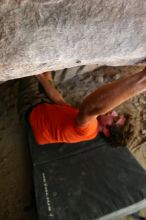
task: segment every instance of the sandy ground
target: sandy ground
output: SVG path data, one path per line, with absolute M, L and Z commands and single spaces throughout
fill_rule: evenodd
M 34 197 L 32 181 L 32 169 L 28 146 L 25 132 L 23 127 L 19 121 L 17 108 L 19 88 L 19 80 L 13 80 L 1 85 L 0 88 L 0 161 L 0 220 L 35 220 L 37 219 L 34 201 Z M 139 67 L 102 67 L 90 73 L 80 74 L 75 74 L 70 80 L 63 80 L 58 84 L 58 88 L 61 90 L 67 101 L 78 106 L 85 96 L 99 86 L 123 76 L 134 73 L 142 69 Z M 129 114 L 130 118 L 126 128 L 127 132 L 126 140 L 129 148 L 134 155 L 146 170 L 146 97 L 146 93 L 144 93 L 132 99 L 120 106 L 117 110 L 120 112 Z M 146 211 L 142 209 L 141 215 L 146 217 Z M 131 219 L 130 217 L 125 219 Z

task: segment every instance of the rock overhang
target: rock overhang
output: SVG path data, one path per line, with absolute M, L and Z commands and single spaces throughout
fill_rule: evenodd
M 142 61 L 146 59 L 146 0 L 135 0 L 109 0 L 78 0 L 80 1 L 72 0 L 30 0 L 14 0 L 8 1 L 4 0 L 1 2 L 0 15 L 0 23 L 1 27 L 0 32 L 0 81 L 4 81 L 9 79 L 20 78 L 25 76 L 37 74 L 43 71 L 51 70 L 55 70 L 77 66 L 91 64 L 120 66 L 118 65 L 131 65 Z

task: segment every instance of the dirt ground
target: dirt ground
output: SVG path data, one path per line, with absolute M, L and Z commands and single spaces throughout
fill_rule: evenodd
M 0 163 L 0 220 L 35 220 L 37 219 L 34 201 L 34 196 L 32 178 L 32 168 L 28 145 L 24 128 L 19 121 L 17 105 L 18 104 L 19 84 L 19 80 L 13 80 L 0 85 Z M 58 88 L 61 90 L 67 101 L 78 106 L 83 98 L 98 87 L 106 83 L 117 79 L 121 76 L 123 76 L 137 72 L 143 68 L 139 67 L 101 67 L 90 73 L 80 74 L 82 75 L 76 74 L 72 78 L 67 81 L 62 81 L 58 83 Z M 117 110 L 122 113 L 129 113 L 129 120 L 126 128 L 126 141 L 130 150 L 145 169 L 146 169 L 146 93 L 143 93 L 120 106 Z M 146 217 L 146 211 L 142 209 L 141 215 Z M 125 219 L 132 219 L 129 217 Z

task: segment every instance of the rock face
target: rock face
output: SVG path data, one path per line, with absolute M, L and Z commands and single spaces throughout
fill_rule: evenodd
M 140 0 L 73 0 L 1 0 L 0 5 L 0 81 L 36 74 L 48 70 L 55 70 L 82 65 L 90 64 L 107 65 L 129 65 L 146 60 L 146 0 Z

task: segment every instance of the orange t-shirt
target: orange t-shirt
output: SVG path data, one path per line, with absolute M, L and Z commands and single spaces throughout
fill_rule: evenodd
M 29 122 L 31 126 L 33 133 L 37 143 L 41 145 L 51 143 L 72 143 L 84 141 L 92 139 L 96 137 L 99 131 L 98 121 L 96 119 L 91 121 L 89 124 L 82 126 L 77 125 L 75 120 L 79 110 L 69 105 L 60 105 L 54 104 L 42 103 L 33 108 L 29 116 Z

